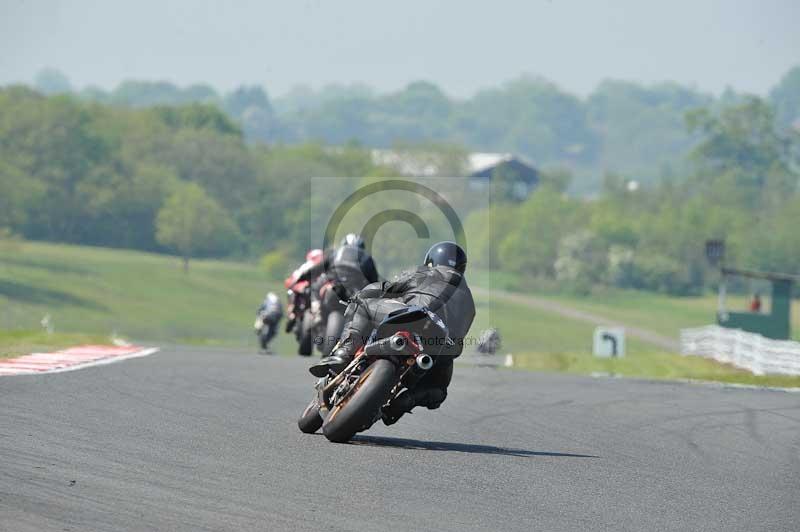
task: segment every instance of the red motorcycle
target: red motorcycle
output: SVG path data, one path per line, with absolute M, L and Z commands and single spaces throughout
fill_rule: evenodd
M 306 254 L 306 262 L 294 271 L 284 282 L 287 292 L 287 311 L 288 319 L 286 327 L 287 334 L 293 331 L 298 343 L 298 354 L 305 356 L 311 356 L 313 349 L 313 336 L 311 320 L 307 319 L 307 312 L 311 306 L 311 282 L 307 280 L 297 281 L 300 276 L 310 268 L 320 263 L 323 258 L 323 250 L 313 249 Z

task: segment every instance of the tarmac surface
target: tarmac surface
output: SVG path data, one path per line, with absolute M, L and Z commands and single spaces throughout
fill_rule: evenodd
M 78 530 L 634 530 L 800 530 L 800 394 L 673 383 L 583 377 L 458 366 L 447 402 L 437 411 L 418 410 L 390 428 L 378 425 L 349 444 L 331 444 L 320 434 L 304 435 L 296 428 L 296 419 L 311 396 L 313 379 L 306 371 L 308 359 L 257 355 L 245 351 L 171 346 L 152 356 L 73 372 L 47 375 L 0 377 L 0 531 Z

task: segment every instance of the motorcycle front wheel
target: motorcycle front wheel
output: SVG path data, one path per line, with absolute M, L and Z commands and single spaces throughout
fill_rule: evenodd
M 323 433 L 330 442 L 343 443 L 349 441 L 356 433 L 369 427 L 375 419 L 381 406 L 386 402 L 388 396 L 396 382 L 396 367 L 391 361 L 384 359 L 379 359 L 365 369 L 348 395 L 332 408 L 322 427 Z
M 323 424 L 323 420 L 319 412 L 319 407 L 315 398 L 309 405 L 308 405 L 299 419 L 298 424 L 299 429 L 304 433 L 311 434 L 316 432 Z

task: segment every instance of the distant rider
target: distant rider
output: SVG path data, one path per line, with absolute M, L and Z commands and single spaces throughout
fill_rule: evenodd
M 324 254 L 321 249 L 310 249 L 306 254 L 306 260 L 283 282 L 288 291 L 288 319 L 285 329 L 286 333 L 291 332 L 298 320 L 302 320 L 302 312 L 308 303 L 308 293 L 307 286 L 316 279 L 308 274 L 309 270 L 322 262 Z M 299 280 L 302 275 L 306 281 L 301 283 Z
M 342 240 L 339 247 L 331 250 L 326 250 L 320 262 L 305 269 L 298 276 L 296 282 L 307 280 L 317 280 L 312 282 L 312 291 L 314 286 L 323 284 L 328 281 L 333 281 L 337 290 L 342 290 L 339 298 L 346 300 L 366 285 L 378 281 L 378 273 L 373 258 L 365 249 L 365 243 L 362 237 L 354 233 L 349 233 Z
M 259 316 L 262 322 L 262 328 L 256 332 L 259 336 L 262 349 L 266 350 L 270 341 L 275 335 L 279 323 L 283 315 L 283 311 L 281 303 L 277 295 L 272 292 L 268 292 L 265 297 L 264 300 L 257 310 L 257 316 Z
M 404 274 L 394 281 L 370 284 L 357 294 L 348 306 L 345 316 L 346 321 L 341 339 L 331 355 L 310 368 L 311 373 L 319 378 L 326 375 L 330 369 L 341 371 L 351 362 L 357 349 L 363 345 L 371 332 L 390 312 L 411 305 L 426 307 L 440 317 L 448 327 L 449 337 L 454 341 L 452 345 L 445 346 L 434 365 L 411 391 L 405 390 L 392 403 L 392 411 L 383 413 L 386 425 L 393 423 L 416 406 L 424 406 L 430 409 L 438 408 L 446 398 L 453 371 L 453 360 L 462 353 L 464 341 L 475 315 L 474 302 L 464 276 L 467 262 L 466 252 L 454 242 L 440 242 L 430 248 L 424 259 L 423 265 L 412 272 Z

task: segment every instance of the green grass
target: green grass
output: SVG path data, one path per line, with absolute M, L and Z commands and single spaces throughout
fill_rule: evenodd
M 12 357 L 42 351 L 50 351 L 81 344 L 109 344 L 111 339 L 107 336 L 93 334 L 67 333 L 59 333 L 49 334 L 43 331 L 34 331 L 18 330 L 10 331 L 0 330 L 0 358 Z
M 800 387 L 800 377 L 772 376 L 755 376 L 746 371 L 698 357 L 684 357 L 677 354 L 661 352 L 654 347 L 628 336 L 626 344 L 627 356 L 621 359 L 602 359 L 591 356 L 591 340 L 594 326 L 588 323 L 564 318 L 540 310 L 505 302 L 494 296 L 491 305 L 485 300 L 478 300 L 477 332 L 490 324 L 499 325 L 504 340 L 502 353 L 513 353 L 515 368 L 542 371 L 555 371 L 585 374 L 599 373 L 633 377 L 664 379 L 686 379 L 729 382 L 767 386 Z M 555 293 L 551 290 L 527 291 L 531 295 L 628 324 L 648 329 L 666 336 L 676 338 L 680 329 L 713 323 L 717 306 L 716 296 L 692 297 L 670 297 L 665 295 L 631 290 L 605 289 L 588 296 Z M 512 274 L 476 272 L 469 276 L 473 285 L 513 292 L 519 281 Z M 800 302 L 795 302 L 793 310 L 793 330 L 796 339 L 800 331 Z M 728 297 L 729 308 L 745 308 L 745 296 Z
M 0 329 L 36 330 L 43 315 L 49 314 L 57 332 L 76 332 L 106 335 L 115 334 L 138 341 L 235 345 L 256 345 L 252 327 L 256 309 L 268 289 L 283 293 L 282 284 L 268 281 L 257 267 L 249 264 L 206 260 L 193 261 L 188 275 L 183 273 L 179 261 L 173 257 L 122 250 L 25 242 L 0 249 Z M 276 347 L 289 348 L 291 339 L 282 334 Z
M 707 294 L 702 296 L 676 297 L 657 293 L 613 288 L 601 288 L 586 296 L 554 292 L 551 287 L 539 290 L 525 289 L 520 291 L 539 297 L 563 303 L 580 310 L 597 314 L 611 319 L 651 330 L 676 339 L 681 328 L 696 327 L 715 323 L 718 302 L 716 294 Z M 471 278 L 475 285 L 502 290 L 515 291 L 515 287 L 521 286 L 518 276 L 501 272 L 497 273 L 477 272 Z M 800 300 L 794 300 L 792 304 L 792 338 L 800 342 Z M 747 307 L 747 295 L 728 295 L 727 300 L 727 309 L 744 311 Z
M 763 386 L 800 387 L 800 377 L 770 375 L 766 376 L 755 376 L 746 371 L 738 369 L 699 357 L 685 357 L 675 354 L 641 351 L 636 351 L 621 359 L 603 359 L 594 357 L 587 353 L 542 353 L 522 352 L 514 355 L 514 367 L 527 370 L 564 372 L 582 374 L 603 374 L 619 376 L 660 379 L 687 379 L 703 381 L 715 381 Z
M 24 242 L 0 248 L 0 352 L 17 354 L 49 347 L 56 348 L 79 343 L 106 341 L 112 333 L 138 342 L 256 346 L 252 325 L 256 309 L 267 289 L 283 293 L 282 284 L 267 279 L 257 265 L 209 260 L 193 261 L 188 276 L 175 257 L 121 250 Z M 584 373 L 600 372 L 655 378 L 686 378 L 800 386 L 800 379 L 776 377 L 761 378 L 704 359 L 654 352 L 652 346 L 628 337 L 626 359 L 617 360 L 594 359 L 590 354 L 593 325 L 482 295 L 476 299 L 477 315 L 471 332 L 474 337 L 489 326 L 499 327 L 504 339 L 503 353 L 512 352 L 519 368 Z M 627 291 L 611 291 L 599 298 L 545 295 L 585 310 L 675 336 L 679 327 L 711 323 L 715 301 L 709 298 L 677 298 Z M 280 353 L 295 353 L 294 337 L 280 333 L 274 347 Z M 39 321 L 48 313 L 57 331 L 53 336 L 28 332 L 40 329 Z M 485 284 L 480 272 L 469 280 L 474 284 Z
M 565 295 L 544 295 L 543 297 L 562 302 L 579 309 L 604 315 L 610 318 L 653 330 L 663 334 L 675 337 L 681 328 L 701 326 L 716 323 L 717 297 L 711 294 L 697 297 L 670 297 L 665 295 L 631 290 L 622 290 L 608 289 L 596 295 L 584 297 Z M 800 301 L 793 301 L 792 322 L 793 339 L 800 340 Z M 734 295 L 727 298 L 727 306 L 729 310 L 746 310 L 747 297 L 742 295 Z

